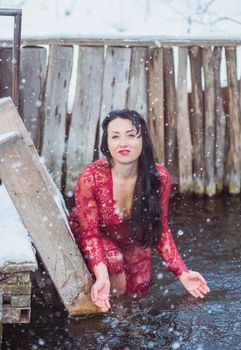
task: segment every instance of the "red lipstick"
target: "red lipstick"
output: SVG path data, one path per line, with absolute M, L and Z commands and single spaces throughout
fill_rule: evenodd
M 121 150 L 117 153 L 120 153 L 122 155 L 128 155 L 130 151 L 128 150 Z

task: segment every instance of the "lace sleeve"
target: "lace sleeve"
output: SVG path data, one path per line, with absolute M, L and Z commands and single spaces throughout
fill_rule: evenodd
M 76 188 L 75 195 L 76 213 L 80 225 L 77 236 L 75 233 L 76 241 L 81 247 L 88 264 L 89 269 L 93 272 L 93 267 L 100 262 L 106 263 L 105 258 L 103 245 L 102 240 L 102 235 L 99 229 L 99 221 L 100 223 L 99 210 L 98 205 L 95 198 L 95 184 L 94 175 L 92 171 L 87 168 L 79 177 Z
M 167 269 L 173 272 L 176 276 L 180 276 L 183 271 L 189 271 L 187 267 L 181 257 L 174 241 L 170 230 L 168 226 L 168 210 L 170 191 L 171 187 L 170 180 L 170 176 L 168 170 L 164 167 L 162 167 L 160 177 L 161 175 L 161 189 L 160 196 L 162 215 L 161 221 L 162 223 L 162 234 L 161 238 L 157 244 L 156 248 L 158 252 L 161 256 L 163 260 L 167 263 Z

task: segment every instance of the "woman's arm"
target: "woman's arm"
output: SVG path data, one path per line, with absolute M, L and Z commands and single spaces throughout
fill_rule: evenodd
M 85 171 L 80 175 L 77 184 L 75 194 L 76 209 L 75 209 L 79 224 L 79 230 L 75 231 L 76 242 L 80 245 L 89 268 L 94 273 L 96 280 L 91 289 L 91 297 L 94 304 L 101 308 L 102 311 L 107 311 L 110 307 L 109 299 L 110 287 L 109 277 L 102 240 L 102 235 L 99 228 L 100 222 L 100 218 L 98 204 L 96 200 L 96 192 L 94 175 L 92 169 L 87 167 Z
M 176 246 L 174 241 L 170 230 L 168 226 L 168 209 L 171 186 L 170 181 L 170 176 L 167 169 L 165 167 L 161 167 L 161 189 L 160 196 L 162 215 L 162 234 L 161 238 L 157 244 L 156 247 L 157 250 L 167 264 L 167 268 L 173 272 L 180 280 L 185 289 L 193 296 L 197 298 L 203 298 L 210 290 L 205 280 L 201 274 L 195 271 L 189 271 L 187 267 L 181 257 Z

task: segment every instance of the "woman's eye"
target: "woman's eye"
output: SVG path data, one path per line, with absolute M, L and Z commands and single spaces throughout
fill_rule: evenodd
M 116 135 L 112 136 L 112 139 L 117 139 L 118 137 L 119 136 Z
M 128 136 L 129 138 L 133 138 L 137 136 L 134 134 L 129 134 Z

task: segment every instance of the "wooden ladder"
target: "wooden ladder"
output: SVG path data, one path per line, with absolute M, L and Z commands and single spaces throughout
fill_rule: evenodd
M 0 176 L 20 216 L 32 239 L 33 243 L 39 254 L 66 308 L 70 315 L 99 312 L 99 309 L 92 304 L 90 296 L 90 291 L 92 284 L 92 278 L 81 255 L 70 230 L 67 219 L 60 200 L 61 196 L 57 188 L 42 162 L 32 141 L 11 99 L 12 98 L 4 98 L 0 100 Z

